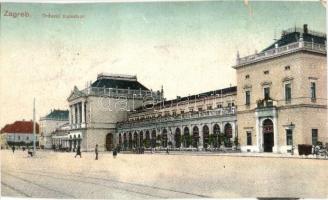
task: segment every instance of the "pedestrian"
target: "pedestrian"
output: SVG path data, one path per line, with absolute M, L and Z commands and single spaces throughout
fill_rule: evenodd
M 98 144 L 96 144 L 95 151 L 96 156 L 95 160 L 98 160 Z
M 166 151 L 166 153 L 169 154 L 169 150 L 167 146 Z
M 75 157 L 75 159 L 77 155 L 78 156 L 79 155 L 81 159 L 82 155 L 81 157 L 81 150 L 79 145 L 77 148 L 77 149 Z
M 27 150 L 28 156 L 34 157 L 33 156 L 33 152 L 31 148 L 29 146 L 28 148 L 28 152 Z
M 117 155 L 117 151 L 115 147 L 113 150 L 113 155 L 114 159 L 115 159 Z
M 12 150 L 14 154 L 15 148 L 15 146 L 12 146 Z

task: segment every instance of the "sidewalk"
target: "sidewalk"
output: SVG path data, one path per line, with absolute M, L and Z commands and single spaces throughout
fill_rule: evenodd
M 154 155 L 180 155 L 201 156 L 217 156 L 238 157 L 253 157 L 274 158 L 279 158 L 300 159 L 313 159 L 328 160 L 328 156 L 327 158 L 321 156 L 315 157 L 317 156 L 310 154 L 312 155 L 304 156 L 306 155 L 301 156 L 296 154 L 292 155 L 290 154 L 270 153 L 264 153 L 244 152 L 233 153 L 231 152 L 219 152 L 199 151 L 170 151 L 169 154 L 168 154 L 164 151 L 157 151 L 153 153 L 149 151 L 145 151 L 144 154 Z M 121 154 L 135 154 L 134 152 L 126 151 L 125 152 L 121 152 Z M 136 154 L 136 155 L 140 155 L 138 154 Z

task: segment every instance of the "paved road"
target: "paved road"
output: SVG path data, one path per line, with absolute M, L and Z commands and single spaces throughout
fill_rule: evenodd
M 266 197 L 270 196 L 281 197 L 319 197 L 324 198 L 328 197 L 328 193 L 326 189 L 328 160 L 316 160 L 272 158 L 213 156 L 171 155 L 125 155 L 121 154 L 114 160 L 110 154 L 100 154 L 100 160 L 95 161 L 93 153 L 84 153 L 82 158 L 74 158 L 74 154 L 68 153 L 38 152 L 36 157 L 28 158 L 25 152 L 19 151 L 14 154 L 9 151 L 1 151 L 1 192 L 2 196 L 53 198 L 122 199 L 142 199 L 177 198 L 236 197 Z

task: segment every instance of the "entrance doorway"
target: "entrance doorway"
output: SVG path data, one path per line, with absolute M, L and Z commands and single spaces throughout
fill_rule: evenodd
M 272 120 L 268 119 L 267 119 L 263 121 L 263 146 L 264 152 L 273 152 L 274 140 L 273 124 Z
M 106 136 L 106 149 L 107 151 L 111 151 L 113 148 L 113 134 L 112 133 L 108 133 Z

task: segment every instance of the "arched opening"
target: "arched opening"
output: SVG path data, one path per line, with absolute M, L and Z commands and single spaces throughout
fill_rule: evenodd
M 219 135 L 220 133 L 220 126 L 217 124 L 215 124 L 213 128 L 213 145 L 215 148 L 219 147 L 221 142 L 220 139 Z
M 127 135 L 128 134 L 124 133 L 123 138 L 123 143 L 125 150 L 128 146 Z
M 138 144 L 138 136 L 137 132 L 134 132 L 133 141 L 133 147 L 136 148 Z
M 197 126 L 194 126 L 193 129 L 193 134 L 192 141 L 193 147 L 198 148 L 199 142 L 199 137 L 200 139 L 199 134 L 199 130 Z
M 145 135 L 146 138 L 145 143 L 145 147 L 148 148 L 150 147 L 150 134 L 148 130 L 146 132 L 146 137 Z
M 175 139 L 175 146 L 176 148 L 180 148 L 181 144 L 181 132 L 180 128 L 176 128 L 175 133 L 175 137 L 174 135 Z
M 225 139 L 224 143 L 226 147 L 232 147 L 232 141 L 231 143 L 232 133 L 232 127 L 230 123 L 227 123 L 224 128 L 224 131 Z
M 122 136 L 120 132 L 119 137 L 119 146 L 122 146 Z
M 265 119 L 263 122 L 263 148 L 264 152 L 272 152 L 274 144 L 274 137 L 273 124 L 272 120 L 269 119 Z
M 167 141 L 168 139 L 167 134 L 167 130 L 165 129 L 163 129 L 162 134 L 162 147 L 167 147 Z
M 205 149 L 209 146 L 209 129 L 207 125 L 204 125 L 203 128 L 203 145 Z
M 129 132 L 129 138 L 128 143 L 130 150 L 132 148 L 133 144 L 132 134 L 133 133 Z
M 151 147 L 154 148 L 156 147 L 156 130 L 153 130 L 151 134 Z
M 189 129 L 190 128 L 186 127 L 184 129 L 183 139 L 183 143 L 184 147 L 188 148 L 189 147 L 191 143 L 191 139 L 189 131 Z
M 111 151 L 113 148 L 113 134 L 112 133 L 108 133 L 106 136 L 106 141 L 105 146 L 107 151 Z
M 144 141 L 143 137 L 144 139 L 143 135 L 143 131 L 142 130 L 139 134 L 139 145 L 137 146 L 142 147 L 144 146 Z

